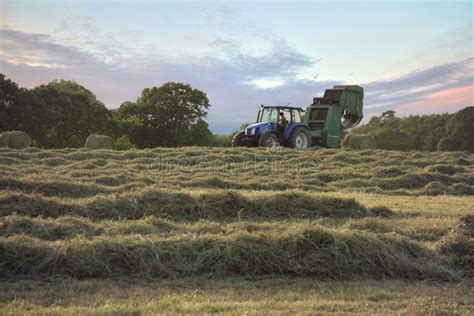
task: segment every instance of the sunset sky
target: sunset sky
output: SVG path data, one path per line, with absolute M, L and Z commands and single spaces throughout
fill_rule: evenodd
M 253 120 L 260 104 L 272 105 L 289 104 L 306 107 L 314 97 L 335 84 L 359 84 L 365 88 L 365 120 L 388 109 L 394 110 L 400 115 L 454 112 L 468 105 L 474 105 L 474 71 L 473 6 L 471 1 L 344 1 L 242 1 L 236 2 L 216 1 L 13 1 L 0 0 L 0 72 L 27 89 L 59 78 L 75 80 L 89 89 L 109 108 L 116 108 L 126 100 L 135 101 L 143 88 L 160 85 L 168 80 L 186 82 L 207 93 L 211 104 L 207 120 L 212 131 L 219 133 L 231 132 L 244 122 Z

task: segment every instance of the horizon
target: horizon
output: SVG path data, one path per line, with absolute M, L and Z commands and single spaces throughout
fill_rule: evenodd
M 260 104 L 273 105 L 289 104 L 306 108 L 314 97 L 336 84 L 357 84 L 365 88 L 364 121 L 387 110 L 394 110 L 398 116 L 451 113 L 473 104 L 474 91 L 472 3 L 468 1 L 439 1 L 366 3 L 354 2 L 345 3 L 307 2 L 290 3 L 262 1 L 257 3 L 214 1 L 174 2 L 149 1 L 130 3 L 119 1 L 83 2 L 73 1 L 2 1 L 0 5 L 0 72 L 23 87 L 30 88 L 58 79 L 73 80 L 89 89 L 110 109 L 119 107 L 122 102 L 135 101 L 143 89 L 172 81 L 186 82 L 208 94 L 211 105 L 206 121 L 214 134 L 228 134 L 245 122 L 254 118 Z

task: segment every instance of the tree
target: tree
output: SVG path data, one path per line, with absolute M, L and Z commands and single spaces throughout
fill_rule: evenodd
M 180 136 L 178 140 L 178 146 L 209 146 L 213 144 L 214 138 L 212 132 L 209 130 L 208 125 L 204 120 L 200 119 L 195 123 L 189 126 L 188 128 L 181 131 Z
M 31 91 L 48 109 L 48 124 L 46 127 L 46 134 L 43 142 L 46 147 L 58 148 L 71 147 L 83 147 L 88 135 L 96 133 L 109 135 L 115 137 L 116 127 L 111 114 L 102 102 L 98 101 L 93 93 L 84 87 L 73 81 L 60 80 L 56 80 L 44 85 L 38 86 Z
M 396 112 L 392 110 L 388 110 L 388 111 L 383 112 L 380 117 L 382 121 L 388 120 L 392 120 L 396 118 L 395 117 Z
M 391 128 L 387 128 L 383 129 L 380 129 L 373 132 L 370 136 L 373 136 L 378 148 L 382 149 L 393 150 L 408 150 L 413 149 L 413 140 L 412 135 L 404 131 Z
M 32 94 L 27 89 L 18 87 L 16 83 L 7 78 L 2 74 L 0 74 L 0 131 L 19 130 L 27 132 L 32 139 L 34 144 L 38 145 L 42 144 L 44 137 L 45 126 L 48 120 L 48 113 L 46 107 Z
M 186 84 L 177 82 L 168 82 L 159 87 L 148 88 L 144 89 L 135 103 L 131 102 L 124 102 L 116 112 L 115 116 L 119 121 L 121 126 L 127 131 L 131 138 L 132 142 L 136 144 L 138 148 L 142 148 L 162 146 L 172 146 L 202 144 L 204 138 L 208 138 L 210 134 L 207 125 L 203 120 L 207 114 L 209 106 L 209 101 L 205 93 Z
M 438 150 L 460 151 L 463 150 L 474 152 L 474 107 L 470 106 L 461 110 L 449 118 L 446 124 L 445 131 L 445 136 L 441 138 L 440 142 L 438 144 Z

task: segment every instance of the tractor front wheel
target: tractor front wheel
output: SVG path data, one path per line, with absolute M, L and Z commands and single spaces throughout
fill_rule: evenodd
M 243 140 L 245 137 L 245 131 L 238 131 L 234 136 L 232 140 L 232 147 L 239 147 L 243 146 Z
M 297 127 L 291 134 L 289 138 L 289 143 L 291 148 L 300 149 L 306 149 L 310 147 L 311 145 L 311 137 L 308 132 L 306 128 L 302 127 Z
M 273 133 L 267 133 L 269 132 L 262 134 L 260 138 L 259 139 L 258 145 L 261 147 L 272 147 L 279 146 L 279 141 L 277 136 Z

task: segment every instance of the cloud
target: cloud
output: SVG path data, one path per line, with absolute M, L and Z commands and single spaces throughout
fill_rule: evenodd
M 167 81 L 177 81 L 186 82 L 208 94 L 211 104 L 208 120 L 213 132 L 224 133 L 233 131 L 243 122 L 254 120 L 259 104 L 274 105 L 290 104 L 303 107 L 311 103 L 312 97 L 323 93 L 326 88 L 343 83 L 338 80 L 320 81 L 315 74 L 308 79 L 301 77 L 300 73 L 316 67 L 321 61 L 301 53 L 290 46 L 284 39 L 268 35 L 264 41 L 266 47 L 257 53 L 242 51 L 243 44 L 234 39 L 218 37 L 208 45 L 208 54 L 201 56 L 188 56 L 172 57 L 155 55 L 132 62 L 105 60 L 100 55 L 57 42 L 55 38 L 47 35 L 26 33 L 8 29 L 0 29 L 0 71 L 21 85 L 30 88 L 58 78 L 75 80 L 92 91 L 110 108 L 118 107 L 124 101 L 136 99 L 143 88 L 160 85 Z M 452 105 L 453 95 L 465 95 L 471 90 L 462 88 L 473 84 L 473 58 L 453 63 L 439 65 L 431 68 L 414 71 L 404 76 L 390 80 L 373 81 L 363 85 L 366 92 L 365 107 L 366 117 L 393 108 L 401 113 L 408 113 L 425 110 L 447 111 L 455 108 L 457 103 L 470 101 L 468 96 Z
M 267 39 L 268 49 L 259 54 L 255 55 L 241 51 L 242 44 L 236 40 L 232 40 L 220 38 L 217 38 L 210 43 L 211 53 L 215 57 L 213 62 L 221 67 L 226 67 L 231 68 L 233 72 L 245 78 L 249 81 L 261 79 L 268 79 L 272 77 L 279 79 L 296 76 L 302 70 L 309 68 L 319 61 L 311 58 L 294 50 L 284 39 L 278 38 Z
M 474 82 L 474 58 L 469 58 L 456 62 L 443 64 L 424 69 L 414 71 L 401 77 L 389 80 L 377 81 L 370 82 L 364 85 L 366 93 L 365 104 L 368 113 L 381 112 L 388 109 L 396 110 L 400 109 L 401 114 L 444 112 L 442 111 L 451 112 L 468 105 L 472 105 L 474 102 L 472 94 L 466 94 L 470 86 L 471 92 Z M 454 103 L 452 91 L 456 91 L 464 97 L 462 98 L 456 97 Z M 434 107 L 433 98 L 436 98 L 436 107 Z
M 0 50 L 2 59 L 7 62 L 14 64 L 24 64 L 32 66 L 41 66 L 49 68 L 72 67 L 78 67 L 85 63 L 94 60 L 87 54 L 82 52 L 77 49 L 54 43 L 50 36 L 41 34 L 30 34 L 7 29 L 0 29 Z
M 315 61 L 291 48 L 284 40 L 274 38 L 267 43 L 269 48 L 256 56 L 239 50 L 240 43 L 227 39 L 218 38 L 209 46 L 211 53 L 207 56 L 198 57 L 186 56 L 179 58 L 151 58 L 142 60 L 141 65 L 106 62 L 95 55 L 71 46 L 62 45 L 49 35 L 26 33 L 9 29 L 0 29 L 0 63 L 1 71 L 22 85 L 30 88 L 57 78 L 75 80 L 90 89 L 110 108 L 116 107 L 126 100 L 135 100 L 143 88 L 160 85 L 168 80 L 187 82 L 200 89 L 207 92 L 212 105 L 209 117 L 211 127 L 229 125 L 224 131 L 234 130 L 241 122 L 253 119 L 258 105 L 262 103 L 269 104 L 291 103 L 301 106 L 307 105 L 314 93 L 320 93 L 326 86 L 337 82 L 321 82 L 295 79 L 298 71 L 314 65 Z M 263 89 L 262 82 L 284 82 L 278 89 Z

